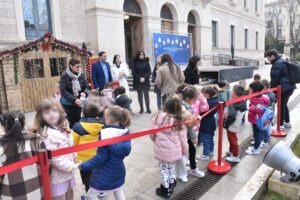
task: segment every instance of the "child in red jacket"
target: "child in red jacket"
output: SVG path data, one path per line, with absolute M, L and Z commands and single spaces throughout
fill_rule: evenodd
M 253 127 L 254 141 L 254 145 L 253 147 L 249 147 L 246 151 L 247 154 L 254 155 L 258 155 L 260 152 L 260 146 L 261 148 L 263 138 L 265 133 L 264 134 L 263 130 L 259 129 L 256 124 L 257 119 L 261 117 L 263 115 L 264 111 L 264 110 L 258 107 L 257 105 L 261 105 L 265 107 L 269 104 L 269 98 L 265 95 L 262 95 L 251 98 L 250 101 L 249 107 L 248 118 L 249 122 L 251 123 Z M 264 86 L 259 82 L 254 82 L 249 85 L 249 90 L 250 94 L 260 92 L 264 89 Z

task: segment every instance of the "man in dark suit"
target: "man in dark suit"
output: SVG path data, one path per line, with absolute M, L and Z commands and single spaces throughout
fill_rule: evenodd
M 102 91 L 103 90 L 106 83 L 112 82 L 112 77 L 109 63 L 107 61 L 106 63 L 107 57 L 107 56 L 106 52 L 102 51 L 98 53 L 99 59 L 96 63 L 95 62 L 92 66 L 92 79 L 94 87 L 94 88 L 100 90 L 98 91 Z

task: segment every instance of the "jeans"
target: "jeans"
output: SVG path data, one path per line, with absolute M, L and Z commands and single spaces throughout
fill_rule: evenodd
M 157 102 L 158 111 L 159 110 L 161 110 L 162 100 L 161 92 L 156 92 Z
M 140 110 L 142 111 L 144 110 L 143 103 L 143 95 L 144 97 L 147 111 L 150 111 L 150 107 L 149 90 L 149 86 L 145 85 L 140 85 L 136 88 L 138 95 L 138 101 L 140 106 Z
M 290 121 L 290 118 L 289 113 L 288 104 L 287 106 L 290 97 L 293 93 L 295 91 L 291 91 L 287 92 L 282 92 L 281 98 L 282 96 L 281 112 L 281 116 L 280 125 L 283 126 L 285 121 L 287 123 L 291 122 Z
M 230 146 L 229 145 L 229 150 L 233 155 L 233 156 L 237 157 L 239 154 L 239 149 L 238 142 L 237 133 L 232 132 L 228 130 L 227 131 L 227 136 Z
M 189 150 L 189 154 L 190 168 L 192 169 L 196 169 L 196 162 L 195 158 L 196 154 L 196 150 L 195 146 L 192 141 L 193 140 L 188 139 Z
M 205 133 L 201 132 L 201 140 L 203 144 L 203 155 L 208 156 L 209 156 L 209 154 L 214 152 L 214 143 L 213 139 L 214 135 L 214 132 L 210 133 Z
M 254 142 L 254 149 L 256 150 L 260 147 L 262 140 L 263 142 L 264 135 L 265 133 L 254 124 L 251 126 L 253 126 Z
M 270 137 L 269 130 L 267 131 L 262 131 L 263 135 L 263 142 L 265 143 L 269 143 L 270 139 Z
M 75 105 L 69 106 L 63 105 L 63 107 L 67 115 L 66 117 L 69 122 L 69 126 L 72 130 L 73 125 L 78 122 L 79 122 L 79 121 L 81 117 L 82 108 L 78 107 L 80 106 Z

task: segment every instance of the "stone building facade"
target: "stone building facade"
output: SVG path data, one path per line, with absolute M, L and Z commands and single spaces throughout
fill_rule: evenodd
M 135 51 L 143 49 L 150 58 L 152 58 L 152 32 L 164 32 L 185 35 L 190 34 L 192 38 L 193 54 L 210 57 L 219 54 L 230 54 L 230 49 L 233 44 L 236 56 L 259 60 L 263 60 L 264 46 L 264 1 L 258 0 L 231 0 L 227 1 L 217 0 L 108 0 L 0 0 L 0 49 L 10 45 L 33 39 L 42 35 L 47 31 L 51 31 L 56 38 L 81 46 L 84 41 L 89 48 L 95 52 L 102 50 L 107 51 L 111 61 L 113 54 L 120 54 L 123 60 L 133 59 Z

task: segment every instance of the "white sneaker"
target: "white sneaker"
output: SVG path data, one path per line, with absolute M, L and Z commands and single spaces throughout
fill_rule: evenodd
M 202 155 L 200 158 L 200 160 L 207 161 L 211 158 L 208 156 Z
M 185 163 L 186 165 L 190 165 L 190 163 L 189 159 L 185 159 Z
M 255 141 L 254 140 L 249 143 L 252 145 L 254 145 Z
M 255 150 L 254 148 L 252 149 L 250 149 L 246 150 L 246 153 L 250 155 L 259 155 L 260 154 L 260 150 L 258 149 Z
M 291 123 L 284 122 L 284 127 L 288 129 L 292 128 L 292 127 Z
M 210 152 L 209 155 L 210 156 L 214 156 L 214 152 Z
M 179 180 L 184 183 L 187 183 L 188 182 L 188 178 L 186 177 L 179 177 Z
M 260 148 L 268 148 L 269 146 L 269 144 L 264 142 L 262 142 L 260 146 Z
M 232 152 L 228 151 L 226 153 L 227 156 L 233 156 Z
M 204 177 L 205 175 L 205 173 L 201 171 L 197 168 L 192 170 L 189 172 L 189 173 L 194 176 L 199 177 Z
M 189 171 L 190 169 L 190 167 L 186 166 L 186 171 Z
M 226 157 L 226 160 L 230 162 L 236 162 L 236 163 L 240 162 L 240 158 L 237 156 L 238 157 L 232 156 L 228 156 L 230 157 Z
M 201 160 L 201 155 L 196 155 L 196 159 L 199 160 Z
M 285 130 L 285 126 L 283 125 L 284 126 L 280 126 L 280 130 Z
M 106 196 L 106 193 L 102 192 L 98 195 L 98 198 L 102 198 Z

